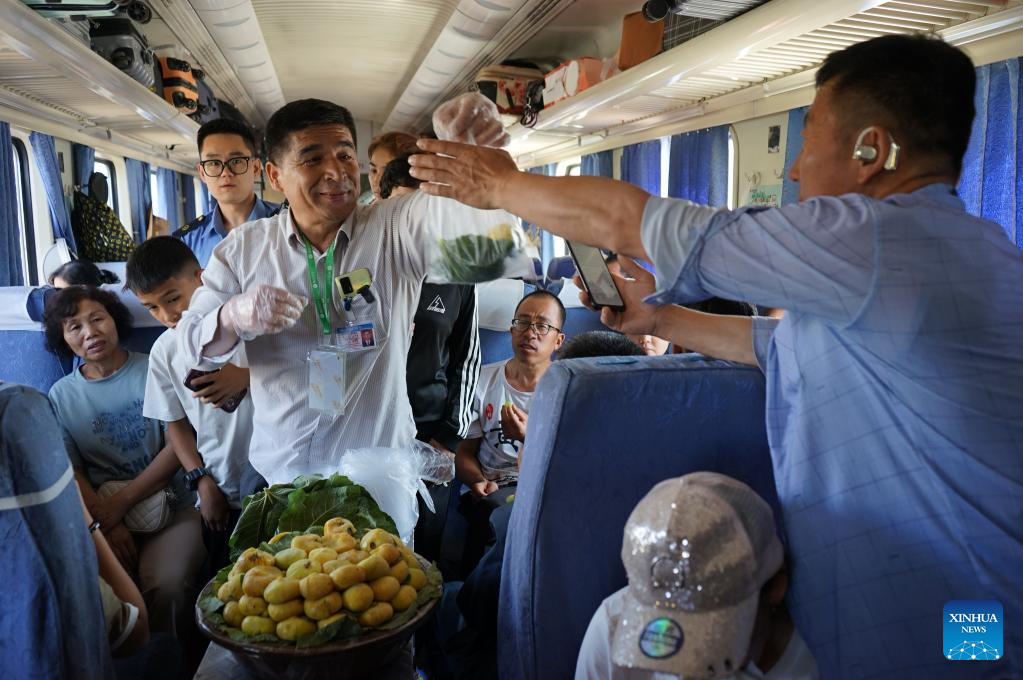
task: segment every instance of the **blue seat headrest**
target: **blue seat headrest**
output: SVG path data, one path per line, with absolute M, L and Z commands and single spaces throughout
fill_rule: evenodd
M 547 271 L 547 281 L 553 281 L 563 279 L 570 279 L 575 275 L 576 271 L 575 263 L 570 256 L 554 258 L 549 264 Z

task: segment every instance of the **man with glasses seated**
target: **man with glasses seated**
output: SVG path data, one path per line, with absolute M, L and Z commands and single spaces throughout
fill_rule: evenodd
M 466 438 L 460 445 L 456 454 L 456 474 L 469 491 L 463 496 L 460 509 L 470 523 L 463 566 L 467 570 L 471 569 L 482 555 L 489 537 L 489 515 L 495 508 L 505 504 L 513 497 L 518 474 L 518 459 L 525 437 L 530 402 L 537 384 L 552 362 L 552 356 L 561 346 L 565 338 L 562 332 L 566 314 L 562 302 L 549 291 L 538 290 L 525 296 L 518 304 L 511 325 L 511 338 L 514 355 L 510 360 L 482 366 L 473 404 L 474 418 Z
M 258 157 L 255 135 L 244 123 L 224 118 L 207 122 L 199 129 L 197 137 L 200 159 L 197 168 L 199 176 L 216 202 L 206 214 L 200 216 L 172 234 L 181 239 L 192 249 L 201 267 L 205 268 L 214 248 L 232 229 L 245 223 L 278 214 L 280 205 L 258 199 L 254 192 L 254 185 L 261 172 L 261 163 Z

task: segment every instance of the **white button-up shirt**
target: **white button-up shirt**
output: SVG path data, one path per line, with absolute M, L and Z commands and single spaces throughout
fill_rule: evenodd
M 314 250 L 319 283 L 333 291 L 333 303 L 329 312 L 334 329 L 371 320 L 375 326 L 376 348 L 346 355 L 347 406 L 344 415 L 327 414 L 309 407 L 307 354 L 321 342 L 322 328 L 312 298 L 304 243 L 287 208 L 275 216 L 248 223 L 231 231 L 215 250 L 189 308 L 177 326 L 183 351 L 190 362 L 207 369 L 225 364 L 232 356 L 201 357 L 202 349 L 215 337 L 220 306 L 233 296 L 264 283 L 310 299 L 297 324 L 281 333 L 261 336 L 244 344 L 250 368 L 255 421 L 250 454 L 251 465 L 272 484 L 289 481 L 301 474 L 334 472 L 345 450 L 368 447 L 406 447 L 415 437 L 415 426 L 406 388 L 406 364 L 414 316 L 427 268 L 429 237 L 425 222 L 443 217 L 447 225 L 500 221 L 515 225 L 515 218 L 505 213 L 477 211 L 451 200 L 418 193 L 357 208 L 341 227 L 335 239 L 335 272 L 325 272 L 326 255 Z M 374 304 L 357 297 L 347 314 L 332 282 L 336 275 L 364 267 L 371 272 Z

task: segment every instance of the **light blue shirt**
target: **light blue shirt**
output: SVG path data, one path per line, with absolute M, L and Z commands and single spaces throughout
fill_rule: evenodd
M 791 562 L 790 606 L 825 678 L 1019 677 L 1023 670 L 1023 344 L 1023 256 L 998 225 L 969 216 L 950 186 L 937 184 L 877 201 L 857 194 L 817 198 L 783 208 L 713 211 L 675 200 L 651 198 L 644 212 L 642 236 L 658 272 L 658 302 L 687 303 L 715 295 L 786 309 L 784 320 L 754 319 L 754 350 L 767 378 L 766 420 Z M 942 659 L 942 609 L 947 600 L 994 599 L 1004 606 L 1005 659 L 968 666 Z
M 202 268 L 206 267 L 214 248 L 227 236 L 228 232 L 224 226 L 222 214 L 218 204 L 214 204 L 208 213 L 201 216 L 184 227 L 176 231 L 173 235 L 184 241 L 194 253 Z M 253 208 L 245 222 L 249 222 L 275 215 L 279 210 L 279 204 L 263 201 L 257 197 Z

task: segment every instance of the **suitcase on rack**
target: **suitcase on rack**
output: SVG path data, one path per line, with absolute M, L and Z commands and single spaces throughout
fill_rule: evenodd
M 92 50 L 147 88 L 155 91 L 154 56 L 144 37 L 138 30 L 130 18 L 105 18 L 93 20 L 90 36 Z
M 500 114 L 521 115 L 526 101 L 527 88 L 532 81 L 543 80 L 544 74 L 540 69 L 527 67 L 502 65 L 491 65 L 478 72 L 476 79 L 476 85 L 481 94 L 494 101 Z
M 76 0 L 65 2 L 58 0 L 52 0 L 48 2 L 40 2 L 32 0 L 22 0 L 23 4 L 47 18 L 66 18 L 74 16 L 85 17 L 108 17 L 117 16 L 132 0 Z
M 199 93 L 196 75 L 189 63 L 172 57 L 157 57 L 160 69 L 162 95 L 165 100 L 181 112 L 190 115 L 197 113 L 199 106 Z
M 196 112 L 189 115 L 201 125 L 212 120 L 219 119 L 221 115 L 218 100 L 211 89 L 204 80 L 199 79 L 196 84 L 198 89 L 198 104 Z

